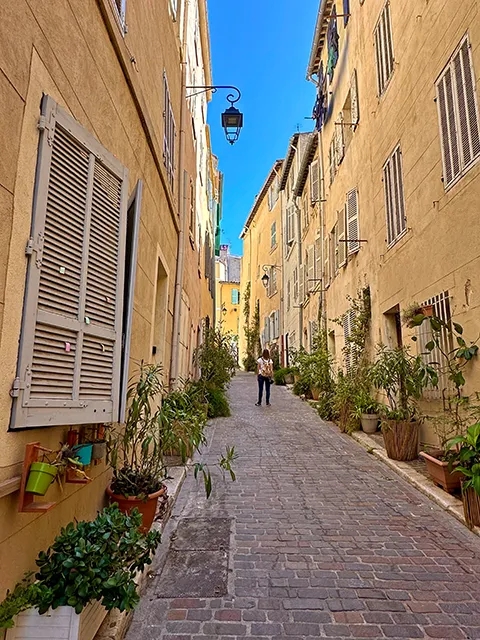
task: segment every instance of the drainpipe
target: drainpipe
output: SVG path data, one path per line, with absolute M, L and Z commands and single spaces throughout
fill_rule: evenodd
M 181 48 L 181 58 L 182 78 L 180 112 L 179 162 L 178 181 L 178 200 L 180 211 L 180 225 L 178 235 L 177 259 L 174 294 L 174 305 L 170 373 L 170 386 L 174 385 L 178 374 L 182 300 L 185 247 L 186 205 L 186 177 L 184 173 L 184 158 L 186 115 L 186 48 L 188 17 L 189 0 L 185 0 L 184 9 L 183 32 L 183 40 Z

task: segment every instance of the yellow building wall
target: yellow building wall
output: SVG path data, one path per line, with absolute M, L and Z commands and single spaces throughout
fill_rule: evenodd
M 127 3 L 128 34 L 123 38 L 113 16 L 112 4 L 105 0 L 75 0 L 70 3 L 30 3 L 20 0 L 14 3 L 3 3 L 0 9 L 0 98 L 3 120 L 0 136 L 0 237 L 4 248 L 0 262 L 0 484 L 20 473 L 26 443 L 40 441 L 44 447 L 57 448 L 65 438 L 67 427 L 8 432 L 11 403 L 9 392 L 15 376 L 26 270 L 25 244 L 29 236 L 39 132 L 37 126 L 42 93 L 49 94 L 87 129 L 129 169 L 129 193 L 140 178 L 144 182 L 134 300 L 131 348 L 131 371 L 140 360 L 151 361 L 152 351 L 157 271 L 160 260 L 167 278 L 166 311 L 162 333 L 164 361 L 167 367 L 170 360 L 178 218 L 177 192 L 167 187 L 159 143 L 163 135 L 163 108 L 162 75 L 166 70 L 177 127 L 180 123 L 180 85 L 178 24 L 169 17 L 167 3 L 150 3 L 148 13 L 141 3 Z M 105 501 L 104 491 L 110 475 L 103 464 L 92 468 L 93 482 L 86 486 L 68 484 L 62 494 L 57 488 L 50 489 L 48 498 L 59 502 L 54 509 L 43 515 L 17 512 L 18 491 L 0 499 L 0 596 L 35 565 L 33 561 L 39 550 L 47 547 L 61 527 L 74 518 L 92 518 Z M 190 292 L 189 299 L 198 306 L 198 284 L 188 276 L 185 285 Z M 127 48 L 130 55 L 126 58 L 130 67 L 123 72 L 120 62 Z M 135 96 L 125 77 L 132 72 Z M 193 151 L 187 140 L 186 156 Z M 194 270 L 189 259 L 187 269 Z
M 326 197 L 323 234 L 331 230 L 348 191 L 357 187 L 358 197 L 360 238 L 366 241 L 339 271 L 325 294 L 329 330 L 334 331 L 337 359 L 341 365 L 341 349 L 344 343 L 342 328 L 331 321 L 345 312 L 349 305 L 347 298 L 368 285 L 372 296 L 371 344 L 395 342 L 386 313 L 396 305 L 403 309 L 413 301 L 421 302 L 448 289 L 454 321 L 464 325 L 467 338 L 476 339 L 480 332 L 479 301 L 474 293 L 480 286 L 480 253 L 477 240 L 480 230 L 477 205 L 480 195 L 480 164 L 475 164 L 457 184 L 446 191 L 442 181 L 442 161 L 439 121 L 437 113 L 435 82 L 467 31 L 469 35 L 476 79 L 480 72 L 480 20 L 477 1 L 470 0 L 454 3 L 432 0 L 420 7 L 414 3 L 392 0 L 390 4 L 395 62 L 393 75 L 382 97 L 377 96 L 374 30 L 384 4 L 383 0 L 372 0 L 363 4 L 351 3 L 351 17 L 345 29 L 342 18 L 338 20 L 340 54 L 333 81 L 329 88 L 330 116 L 321 133 L 321 147 L 325 172 Z M 404 236 L 391 247 L 387 246 L 385 202 L 382 175 L 383 165 L 399 142 L 402 152 L 405 204 L 407 230 Z M 357 72 L 360 120 L 332 185 L 328 176 L 330 142 L 348 91 L 354 68 Z M 465 394 L 480 389 L 480 365 L 475 361 L 468 374 Z M 402 326 L 403 343 L 417 349 L 411 339 L 412 331 Z M 424 428 L 421 438 L 431 442 L 432 432 Z M 436 409 L 427 402 L 426 412 Z M 327 53 L 323 51 L 324 69 Z

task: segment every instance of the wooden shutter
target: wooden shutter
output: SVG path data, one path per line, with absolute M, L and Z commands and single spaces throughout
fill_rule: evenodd
M 330 236 L 327 234 L 324 240 L 324 276 L 323 274 L 324 282 L 324 287 L 328 287 L 330 283 Z
M 350 93 L 351 99 L 351 121 L 355 130 L 356 125 L 358 124 L 360 115 L 359 110 L 358 92 L 357 75 L 356 69 L 354 69 L 351 79 Z
M 314 278 L 318 281 L 322 278 L 322 241 L 320 236 L 318 236 L 315 241 L 315 267 L 314 271 L 315 273 Z M 319 282 L 316 281 L 315 285 Z
M 337 212 L 337 240 L 338 250 L 337 248 L 338 256 L 338 267 L 343 266 L 346 262 L 346 233 L 346 219 L 345 207 Z
M 343 123 L 344 121 L 343 114 L 341 111 L 338 118 L 338 123 L 335 123 L 335 162 L 336 166 L 339 166 L 343 160 L 345 152 L 344 133 L 344 127 Z
M 346 212 L 347 210 L 347 223 L 348 255 L 356 252 L 360 249 L 359 234 L 358 207 L 358 197 L 357 190 L 354 189 L 347 193 Z
M 310 169 L 310 175 L 311 197 L 311 202 L 314 203 L 318 202 L 319 198 L 319 178 L 318 165 L 319 167 L 318 159 L 312 162 Z
M 315 288 L 315 257 L 314 253 L 315 249 L 312 245 L 308 250 L 308 280 L 306 288 L 307 293 Z
M 127 225 L 127 233 L 125 271 L 124 303 L 123 316 L 122 343 L 122 369 L 121 380 L 119 421 L 124 423 L 125 419 L 128 381 L 133 308 L 135 282 L 137 261 L 139 228 L 143 188 L 143 181 L 139 180 L 128 202 Z
M 453 83 L 450 65 L 444 74 L 437 84 L 437 106 L 439 115 L 442 150 L 444 181 L 444 185 L 447 186 L 460 174 L 460 157 L 458 143 L 458 135 L 454 107 Z
M 305 266 L 302 264 L 299 269 L 299 303 L 303 305 L 305 294 Z
M 45 95 L 42 102 L 41 130 L 31 237 L 26 251 L 31 257 L 27 273 L 26 292 L 17 374 L 13 387 L 12 428 L 103 422 L 118 420 L 119 400 L 127 193 L 127 170 L 51 98 Z

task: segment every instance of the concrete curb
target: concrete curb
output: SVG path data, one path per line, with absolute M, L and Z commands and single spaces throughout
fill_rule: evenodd
M 107 614 L 95 637 L 95 640 L 123 640 L 131 623 L 133 616 L 133 611 L 129 612 L 121 612 L 117 610 L 113 610 Z M 170 478 L 163 483 L 167 486 L 168 503 L 162 519 L 154 521 L 151 529 L 163 532 L 171 514 L 174 505 L 186 476 L 187 466 L 171 467 L 169 473 Z M 145 590 L 148 579 L 150 567 L 147 567 L 142 574 L 139 575 L 137 580 L 140 594 Z
M 366 434 L 360 431 L 350 433 L 350 436 L 370 453 L 383 462 L 405 480 L 437 504 L 445 511 L 454 517 L 464 525 L 467 526 L 464 514 L 462 501 L 449 494 L 438 487 L 430 480 L 410 467 L 407 462 L 396 461 L 388 458 L 385 449 L 379 446 L 377 442 Z M 480 527 L 473 527 L 472 532 L 480 537 Z

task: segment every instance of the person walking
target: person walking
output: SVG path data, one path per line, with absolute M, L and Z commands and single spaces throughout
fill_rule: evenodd
M 266 390 L 266 406 L 270 406 L 270 392 L 271 378 L 273 374 L 273 362 L 270 358 L 270 354 L 268 349 L 264 349 L 261 356 L 257 362 L 258 365 L 257 369 L 258 389 L 258 401 L 255 406 L 261 406 L 264 386 Z

